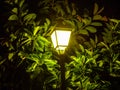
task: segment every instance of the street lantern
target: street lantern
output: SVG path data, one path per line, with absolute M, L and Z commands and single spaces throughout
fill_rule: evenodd
M 68 45 L 71 33 L 71 28 L 55 28 L 55 29 L 51 35 L 51 38 L 55 49 L 58 50 L 65 50 L 65 49 Z
M 71 28 L 62 28 L 56 27 L 53 31 L 51 35 L 51 38 L 55 49 L 59 51 L 60 51 L 64 51 L 65 49 L 68 45 L 71 33 Z M 60 58 L 59 62 L 60 66 L 61 74 L 61 84 L 60 88 L 62 88 L 59 90 L 66 90 L 66 88 L 65 84 L 66 86 L 65 81 L 65 56 L 66 58 L 65 53 L 62 53 L 60 52 L 59 56 Z

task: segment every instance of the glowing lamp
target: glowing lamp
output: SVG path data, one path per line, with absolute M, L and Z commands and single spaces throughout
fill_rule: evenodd
M 63 28 L 65 29 L 60 28 L 62 29 L 58 28 L 60 29 L 55 29 L 51 35 L 52 43 L 53 41 L 54 48 L 56 48 L 56 50 L 65 50 L 65 49 L 68 45 L 71 33 L 71 30 L 68 30 L 71 28 L 65 28 L 67 29 Z

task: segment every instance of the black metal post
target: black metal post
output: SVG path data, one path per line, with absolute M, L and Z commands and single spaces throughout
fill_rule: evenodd
M 66 90 L 65 77 L 65 54 L 61 54 L 60 57 L 60 64 L 61 76 L 61 85 L 60 90 Z

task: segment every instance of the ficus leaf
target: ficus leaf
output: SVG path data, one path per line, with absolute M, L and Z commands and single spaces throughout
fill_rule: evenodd
M 17 8 L 13 8 L 12 11 L 13 12 L 16 14 L 18 13 L 18 9 Z
M 7 60 L 3 59 L 5 60 L 0 61 L 0 65 L 1 65 Z M 0 59 L 1 59 L 1 58 L 0 57 Z
M 102 42 L 101 43 L 102 45 L 106 47 L 107 50 L 109 50 L 109 47 L 106 43 Z
M 102 20 L 102 16 L 100 15 L 95 15 L 94 17 L 93 15 L 93 20 Z
M 18 0 L 13 1 L 17 4 L 18 2 Z
M 95 42 L 97 45 L 98 41 L 98 38 L 95 34 Z
M 117 40 L 113 42 L 110 44 L 110 48 L 111 47 L 115 45 L 119 45 L 120 44 L 120 40 Z
M 97 31 L 95 27 L 91 26 L 87 26 L 86 28 L 89 32 L 94 33 Z
M 81 45 L 79 45 L 82 52 L 84 52 L 84 48 L 83 45 L 79 44 Z
M 46 20 L 46 21 L 48 25 L 50 25 L 50 21 L 47 17 Z
M 76 15 L 76 11 L 73 7 L 72 14 L 72 15 Z
M 96 26 L 102 26 L 102 23 L 98 22 L 92 22 L 91 25 Z
M 20 0 L 19 7 L 22 7 L 24 2 L 26 1 L 24 0 Z
M 92 56 L 93 52 L 86 49 L 85 48 L 86 53 L 91 56 Z
M 69 7 L 67 3 L 66 8 L 68 13 L 69 13 L 70 15 L 71 11 Z
M 98 9 L 99 8 L 97 3 L 94 4 L 94 9 L 93 14 L 95 15 L 97 13 Z
M 14 14 L 12 15 L 7 19 L 10 20 L 18 20 L 18 19 L 17 15 Z
M 103 61 L 99 61 L 99 67 L 102 67 L 103 65 Z
M 89 35 L 88 31 L 85 29 L 84 30 L 80 30 L 79 32 L 80 34 Z
M 31 13 L 29 14 L 24 17 L 24 21 L 30 21 L 31 19 L 35 19 L 36 18 L 36 14 L 35 13 Z
M 85 18 L 81 20 L 85 23 L 85 25 L 89 25 L 90 24 L 92 20 L 90 16 L 89 18 Z
M 110 21 L 117 23 L 119 23 L 120 21 L 120 20 L 116 19 L 110 19 Z
M 12 58 L 14 54 L 15 53 L 9 53 L 8 58 L 9 60 L 12 59 Z
M 90 39 L 90 44 L 91 42 L 92 46 L 95 46 L 95 43 L 93 39 L 91 37 Z
M 38 31 L 40 27 L 38 26 L 34 28 L 33 35 L 37 35 L 36 34 Z
M 104 10 L 104 7 L 103 7 L 96 13 L 99 14 Z

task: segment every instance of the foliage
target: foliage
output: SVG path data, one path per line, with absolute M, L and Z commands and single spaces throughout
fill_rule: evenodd
M 51 43 L 50 35 L 56 26 L 66 27 L 71 25 L 72 33 L 70 43 L 66 52 L 67 56 L 68 55 L 70 60 L 65 60 L 67 61 L 65 65 L 66 69 L 65 74 L 65 81 L 67 90 L 109 90 L 112 81 L 110 81 L 109 77 L 120 77 L 120 46 L 120 21 L 116 19 L 110 19 L 105 16 L 102 16 L 101 13 L 105 7 L 101 8 L 100 9 L 96 2 L 94 5 L 93 14 L 86 10 L 83 15 L 79 15 L 79 10 L 74 3 L 71 3 L 67 0 L 52 0 L 36 1 L 38 2 L 36 6 L 32 8 L 30 7 L 31 3 L 26 0 L 5 0 L 5 2 L 8 6 L 9 13 L 7 17 L 6 23 L 4 24 L 3 31 L 4 35 L 1 35 L 0 40 L 0 45 L 4 50 L 0 57 L 0 79 L 4 78 L 0 84 L 0 89 L 3 89 L 5 87 L 13 89 L 18 89 L 23 81 L 24 83 L 24 76 L 21 80 L 15 81 L 7 81 L 6 77 L 8 78 L 12 78 L 16 75 L 17 71 L 21 70 L 20 75 L 24 73 L 27 77 L 27 74 L 29 78 L 27 78 L 30 86 L 25 88 L 32 90 L 32 89 L 49 90 L 54 90 L 59 89 L 61 84 L 59 58 L 60 58 L 53 48 L 53 46 Z M 22 84 L 21 90 L 26 87 Z M 13 72 L 8 71 L 10 66 L 10 70 L 13 70 Z

